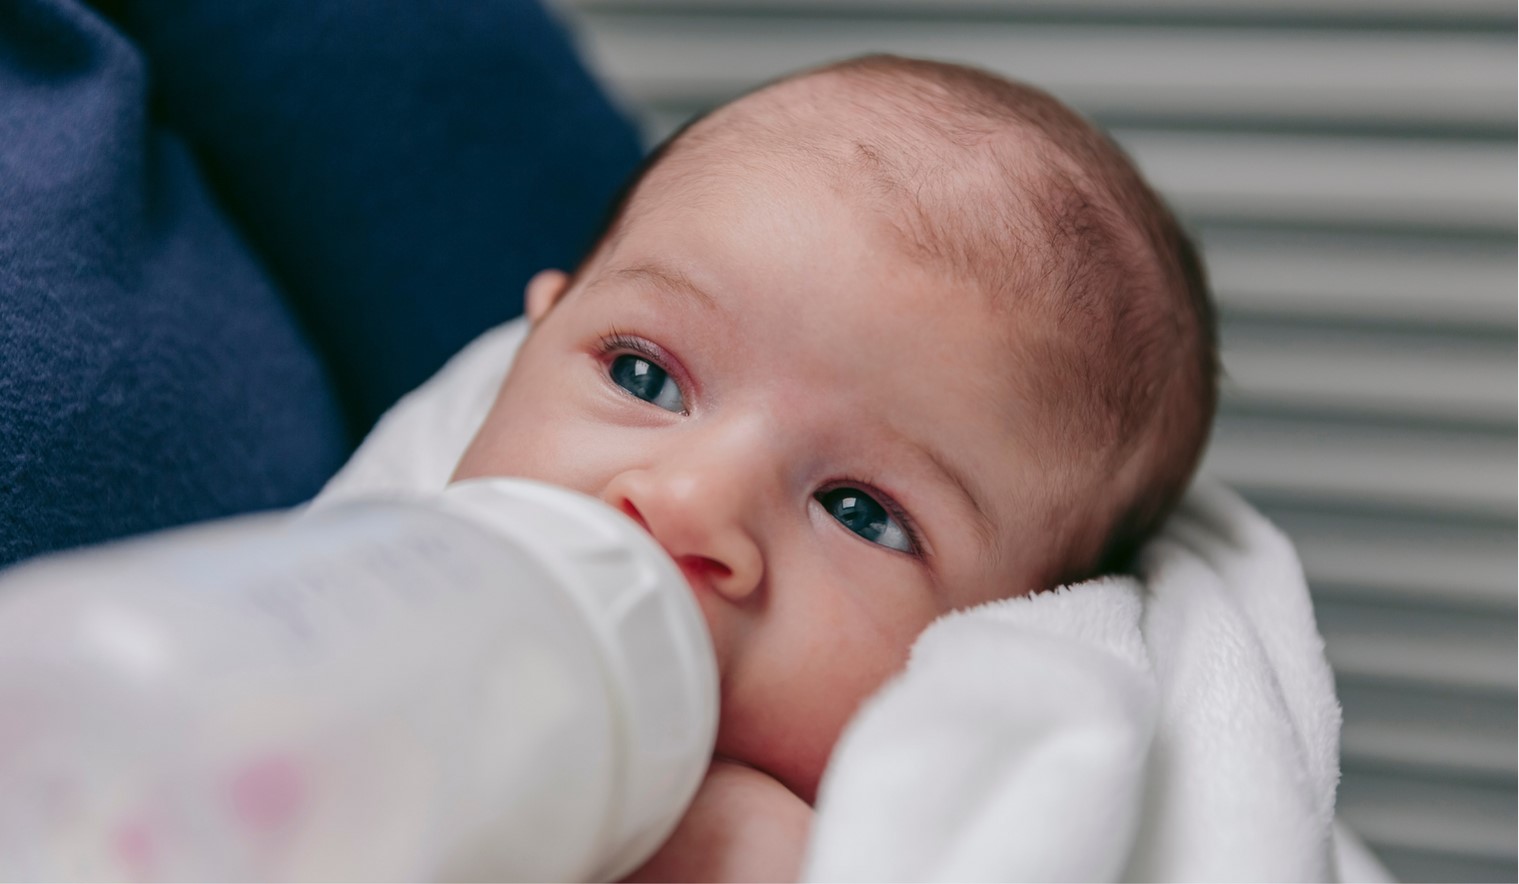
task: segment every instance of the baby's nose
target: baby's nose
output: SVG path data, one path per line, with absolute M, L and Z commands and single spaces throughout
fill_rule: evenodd
M 718 479 L 694 471 L 666 472 L 645 469 L 625 471 L 608 484 L 602 498 L 640 523 L 677 562 L 695 589 L 707 588 L 736 603 L 750 599 L 760 585 L 764 567 L 760 549 L 741 516 L 745 502 L 737 499 L 736 491 Z

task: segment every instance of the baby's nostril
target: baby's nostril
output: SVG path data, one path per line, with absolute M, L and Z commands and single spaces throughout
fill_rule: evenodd
M 731 576 L 732 572 L 731 568 L 721 562 L 704 556 L 694 555 L 682 557 L 682 563 L 690 572 L 710 578 L 719 579 Z
M 621 503 L 620 508 L 625 514 L 636 522 L 647 531 L 649 530 L 648 524 L 640 512 L 631 500 L 624 499 Z

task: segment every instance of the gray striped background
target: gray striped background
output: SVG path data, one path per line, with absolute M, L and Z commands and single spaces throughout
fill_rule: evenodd
M 1295 538 L 1304 559 L 1345 708 L 1341 812 L 1397 875 L 1409 879 L 1516 880 L 1516 292 L 1515 7 L 1501 0 L 706 0 L 562 0 L 592 62 L 657 140 L 688 116 L 785 71 L 867 51 L 887 51 L 968 62 L 1042 85 L 1110 128 L 1201 237 L 1218 294 L 1228 382 L 1206 468 L 1239 488 Z

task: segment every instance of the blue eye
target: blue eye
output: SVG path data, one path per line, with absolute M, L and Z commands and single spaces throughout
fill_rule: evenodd
M 816 498 L 830 515 L 850 530 L 868 541 L 902 552 L 911 553 L 915 549 L 912 539 L 902 524 L 888 512 L 885 507 L 863 491 L 849 487 L 840 487 L 817 493 Z
M 625 353 L 613 360 L 609 372 L 613 381 L 636 397 L 671 412 L 684 413 L 685 405 L 679 387 L 666 371 L 646 358 Z

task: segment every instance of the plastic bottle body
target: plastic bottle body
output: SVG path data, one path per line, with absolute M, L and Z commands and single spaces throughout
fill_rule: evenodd
M 621 875 L 660 843 L 701 778 L 715 729 L 715 675 L 699 616 L 676 568 L 621 515 L 567 492 L 499 480 L 451 492 L 436 503 L 348 503 L 302 515 L 253 517 L 45 561 L 0 575 L 0 877 L 95 879 L 496 879 L 583 880 Z

